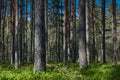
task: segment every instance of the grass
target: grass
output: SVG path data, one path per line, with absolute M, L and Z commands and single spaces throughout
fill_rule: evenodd
M 88 68 L 80 70 L 79 67 L 79 65 L 77 63 L 73 64 L 74 63 L 69 63 L 67 67 L 63 67 L 62 64 L 63 63 L 54 64 L 56 63 L 51 63 L 47 65 L 47 70 L 48 71 L 44 72 L 33 73 L 33 64 L 26 64 L 22 66 L 17 70 L 14 69 L 13 65 L 11 65 L 7 63 L 0 63 L 0 80 L 120 80 L 120 64 L 114 65 L 106 63 L 108 64 L 91 64 Z

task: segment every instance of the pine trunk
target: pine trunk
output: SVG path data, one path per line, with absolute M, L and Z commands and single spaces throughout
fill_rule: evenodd
M 18 69 L 18 0 L 15 0 L 15 69 Z
M 112 57 L 113 55 L 112 61 L 114 65 L 116 62 L 117 57 L 117 53 L 115 52 L 117 52 L 116 45 L 117 39 L 117 35 L 116 22 L 116 0 L 112 0 L 112 31 L 113 37 L 112 35 L 113 43 L 113 54 Z
M 86 46 L 86 27 L 85 23 L 86 25 L 85 20 L 85 0 L 80 0 L 79 5 L 79 60 L 80 68 L 84 68 L 87 67 L 87 59 Z
M 105 0 L 102 0 L 102 63 L 105 63 L 106 62 L 105 49 Z
M 46 70 L 46 57 L 45 42 L 45 27 L 44 22 L 45 24 L 44 17 L 44 0 L 35 0 L 35 48 L 34 63 L 34 72 L 37 72 L 42 70 Z
M 67 59 L 67 19 L 68 9 L 67 11 L 68 5 L 68 0 L 65 0 L 64 3 L 65 7 L 64 5 L 64 21 L 63 34 L 63 61 L 64 65 L 66 65 Z

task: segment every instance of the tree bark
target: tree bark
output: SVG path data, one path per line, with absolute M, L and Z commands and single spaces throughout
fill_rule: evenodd
M 86 45 L 87 57 L 87 62 L 89 66 L 90 63 L 90 58 L 89 45 L 89 0 L 86 0 Z
M 67 11 L 68 5 L 68 0 L 65 0 L 64 3 L 64 21 L 63 34 L 63 61 L 64 67 L 66 65 L 67 59 L 67 19 L 68 9 Z
M 46 62 L 47 64 L 49 60 L 48 59 L 48 0 L 44 0 L 45 2 L 44 1 L 45 5 L 44 4 L 45 8 L 45 34 L 46 46 Z
M 34 30 L 35 26 L 34 28 L 35 23 L 34 19 L 35 20 L 34 16 L 35 18 L 34 13 L 35 13 L 34 8 L 35 7 L 34 4 L 34 0 L 31 0 L 32 5 L 31 3 L 32 7 L 32 12 L 31 16 L 32 20 L 31 18 L 31 25 L 32 23 L 31 28 L 31 42 L 30 40 L 31 44 L 30 48 L 31 50 L 31 61 L 32 63 L 34 59 L 33 55 L 34 57 L 34 39 L 35 35 L 34 37 L 35 28 Z
M 23 44 L 22 46 L 23 42 L 22 44 L 23 35 L 22 37 L 23 27 L 22 29 L 23 25 L 23 0 L 20 0 L 20 63 L 24 62 L 23 61 L 23 49 L 22 48 Z
M 96 37 L 96 32 L 95 19 L 95 0 L 92 0 L 92 20 L 93 32 L 93 58 L 95 63 L 99 62 L 98 61 L 97 46 L 96 41 L 97 40 Z
M 15 17 L 14 14 L 15 11 L 14 6 L 14 0 L 10 0 L 10 15 L 11 27 L 12 39 L 12 47 L 11 60 L 11 64 L 15 63 L 14 62 L 15 54 L 15 43 L 14 45 L 15 41 L 15 28 L 14 30 L 15 26 L 14 28 L 15 23 L 13 22 L 15 22 L 14 17 Z
M 18 0 L 15 0 L 15 69 L 18 69 Z
M 79 5 L 79 60 L 80 68 L 84 68 L 87 67 L 87 59 L 86 46 L 86 27 L 85 23 L 86 25 L 85 20 L 85 0 L 80 0 Z
M 1 40 L 1 14 L 2 10 L 1 12 L 2 7 L 2 3 L 1 0 L 0 1 L 0 44 L 2 43 Z M 0 48 L 0 55 L 1 55 L 1 49 Z M 0 47 L 1 48 L 1 44 L 0 46 Z M 1 57 L 0 59 L 1 61 Z
M 28 7 L 29 3 L 28 5 L 28 0 L 26 0 L 26 22 L 25 35 L 25 39 L 26 51 L 25 49 L 26 55 L 26 61 L 29 62 L 30 60 L 30 55 L 28 51 L 28 39 L 27 37 L 28 33 L 27 35 L 28 27 Z
M 2 56 L 2 61 L 6 60 L 5 59 L 5 46 L 4 37 L 5 33 L 4 35 L 5 23 L 5 3 L 6 2 L 2 1 L 2 14 L 1 18 L 2 16 L 1 23 L 1 39 L 2 43 L 1 45 L 2 47 L 1 48 L 2 52 L 1 50 L 2 53 L 1 58 Z
M 114 65 L 116 62 L 117 55 L 116 51 L 117 51 L 116 45 L 117 39 L 117 32 L 116 25 L 117 27 L 116 22 L 116 0 L 112 0 L 112 32 L 113 36 L 112 34 L 113 46 L 113 53 L 112 57 L 113 55 L 112 61 Z
M 37 72 L 42 70 L 46 70 L 46 57 L 45 42 L 45 27 L 44 23 L 45 25 L 44 16 L 44 0 L 35 0 L 35 49 L 34 64 L 34 72 Z
M 105 0 L 100 1 L 102 2 L 102 63 L 105 63 L 106 62 L 105 49 Z
M 70 33 L 70 53 L 71 53 L 70 57 L 72 62 L 74 62 L 74 58 L 75 52 L 74 53 L 75 46 L 74 42 L 75 44 L 75 29 L 76 25 L 74 24 L 76 24 L 75 19 L 76 19 L 75 12 L 75 0 L 71 0 L 71 20 Z

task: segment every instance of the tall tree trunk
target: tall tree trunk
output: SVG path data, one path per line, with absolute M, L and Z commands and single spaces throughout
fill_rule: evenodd
M 55 9 L 56 15 L 55 20 L 56 18 L 56 25 L 55 23 L 56 29 L 56 61 L 59 62 L 60 60 L 60 53 L 59 48 L 60 50 L 59 43 L 59 1 L 60 0 L 56 1 L 56 8 Z
M 32 0 L 31 1 L 31 27 L 30 25 L 31 29 L 31 34 L 30 47 L 30 60 L 32 63 L 32 57 L 33 49 L 32 45 L 33 47 L 33 5 Z
M 112 32 L 113 36 L 112 34 L 113 46 L 113 57 L 112 60 L 114 65 L 116 62 L 117 55 L 116 50 L 117 52 L 116 45 L 117 39 L 117 35 L 116 22 L 116 0 L 112 0 Z
M 54 25 L 55 26 L 56 26 L 55 34 L 56 36 L 56 42 L 55 40 L 56 44 L 56 49 L 55 47 L 56 51 L 55 54 L 56 52 L 56 62 L 58 62 L 58 30 L 57 21 L 58 17 L 57 19 L 58 14 L 56 13 L 58 13 L 57 10 L 57 4 L 56 6 L 57 3 L 58 2 L 53 0 L 53 3 L 55 7 L 54 6 L 54 11 L 52 12 L 55 12 L 54 23 L 53 21 Z M 54 17 L 54 14 L 53 15 Z
M 22 30 L 23 34 L 22 32 L 23 39 L 22 43 L 23 42 L 22 46 L 23 44 L 22 48 L 23 46 L 23 52 L 22 50 L 23 54 L 23 64 L 26 60 L 26 51 L 25 53 L 26 49 L 26 41 L 25 43 L 26 39 L 26 34 L 25 36 L 26 29 L 25 31 L 26 27 L 26 5 L 24 0 L 23 5 L 23 14 L 24 12 L 23 17 L 23 29 L 22 27 L 23 32 Z
M 2 9 L 1 11 L 2 7 L 2 1 L 0 0 L 0 44 L 3 43 L 1 41 L 1 15 Z M 0 56 L 1 54 L 1 49 L 0 49 Z M 0 46 L 0 47 L 1 48 L 1 44 Z M 1 61 L 1 57 L 0 59 Z
M 102 2 L 102 63 L 105 63 L 106 62 L 105 51 L 105 0 L 100 1 Z
M 99 62 L 98 61 L 97 49 L 96 38 L 96 32 L 95 19 L 95 0 L 92 0 L 92 20 L 93 32 L 93 58 L 95 63 Z
M 26 48 L 25 52 L 26 50 L 26 61 L 29 62 L 30 60 L 30 55 L 28 51 L 28 41 L 27 37 L 28 25 L 28 0 L 26 0 L 26 23 L 25 34 L 25 38 Z
M 61 46 L 63 47 L 63 24 L 62 26 L 63 22 L 62 23 L 63 19 L 63 15 L 62 17 L 63 11 L 63 7 L 62 6 L 63 2 L 64 1 L 60 0 L 61 2 L 60 1 L 61 8 L 60 12 L 61 14 L 61 18 L 60 16 L 61 20 Z M 61 55 L 62 59 L 61 59 L 63 62 L 63 48 L 60 47 L 61 49 Z
M 35 49 L 34 64 L 34 72 L 37 72 L 41 70 L 46 70 L 46 57 L 45 42 L 45 27 L 44 22 L 45 24 L 44 17 L 44 0 L 35 0 Z
M 35 20 L 34 15 L 35 11 L 34 10 L 34 0 L 31 0 L 32 6 L 32 11 L 31 18 L 32 16 L 31 23 L 32 21 L 31 30 L 31 48 L 30 46 L 31 52 L 31 61 L 32 63 L 34 59 L 33 55 L 34 57 L 34 31 L 35 33 L 34 29 L 35 31 L 34 26 L 35 23 L 34 18 Z
M 58 1 L 57 5 L 58 3 L 57 9 L 58 7 L 58 13 L 59 11 L 58 16 L 58 62 L 60 62 L 60 7 L 59 9 L 60 5 L 60 0 L 58 0 Z
M 69 4 L 68 8 L 67 21 L 67 43 L 68 47 L 67 45 L 68 49 L 68 53 L 67 51 L 68 59 L 69 60 L 67 61 L 72 62 L 72 52 L 70 51 L 70 47 L 71 43 L 70 45 L 71 38 L 70 40 L 71 34 L 70 36 L 71 26 L 71 7 L 72 3 L 71 5 L 71 0 L 69 0 L 68 3 Z
M 86 0 L 86 45 L 87 57 L 87 62 L 89 66 L 90 63 L 90 58 L 89 45 L 89 0 Z
M 46 46 L 46 62 L 47 64 L 49 60 L 48 59 L 48 0 L 43 0 L 45 1 L 44 5 L 45 3 L 45 34 Z
M 15 12 L 14 7 L 14 0 L 10 0 L 10 15 L 11 27 L 12 39 L 12 47 L 11 60 L 11 64 L 15 63 L 14 62 L 15 52 L 15 44 L 14 46 L 15 40 L 15 36 L 14 23 L 15 25 L 14 20 L 15 22 L 14 17 L 14 10 Z
M 76 44 L 76 0 L 75 1 L 74 8 L 75 6 L 74 10 L 74 14 L 73 18 L 74 24 L 74 33 L 75 31 L 74 36 L 74 53 L 73 62 L 77 61 L 76 60 L 76 52 L 77 54 L 76 47 L 77 49 Z
M 5 23 L 5 3 L 6 2 L 2 1 L 2 14 L 1 27 L 1 34 L 2 38 L 1 36 L 2 46 L 1 50 L 2 48 L 2 55 L 1 55 L 3 62 L 5 59 L 5 48 L 4 35 Z
M 6 49 L 6 53 L 7 51 L 6 58 L 8 62 L 9 60 L 9 41 L 8 43 L 9 37 L 9 20 L 8 15 L 9 7 L 8 9 L 9 1 L 6 1 L 6 16 L 7 20 L 6 18 L 6 23 L 7 31 L 6 29 L 7 34 L 5 35 L 7 36 L 6 39 L 7 37 L 6 42 L 6 46 L 7 44 Z
M 76 19 L 75 12 L 75 0 L 71 0 L 71 20 L 70 33 L 70 46 L 71 60 L 72 62 L 76 62 L 74 60 L 75 51 L 74 53 L 75 45 L 75 43 L 74 45 L 75 41 L 75 29 L 76 25 L 74 24 L 76 24 L 75 19 Z
M 85 0 L 80 0 L 79 5 L 79 60 L 80 68 L 84 68 L 87 67 L 87 59 L 86 46 L 86 31 L 85 18 Z
M 68 9 L 67 11 L 68 5 L 68 0 L 65 0 L 64 3 L 64 21 L 63 34 L 63 64 L 66 65 L 67 59 L 67 19 Z
M 15 69 L 18 69 L 18 0 L 15 0 Z
M 24 62 L 23 61 L 23 52 L 22 45 L 23 47 L 22 42 L 22 35 L 23 27 L 22 29 L 23 25 L 23 0 L 20 0 L 20 63 Z

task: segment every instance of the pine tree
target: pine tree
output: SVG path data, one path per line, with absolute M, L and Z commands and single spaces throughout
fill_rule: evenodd
M 44 23 L 45 25 L 44 18 L 44 0 L 35 0 L 35 49 L 34 64 L 34 72 L 37 72 L 41 70 L 46 70 L 46 57 L 45 42 L 45 27 Z
M 80 0 L 79 5 L 79 60 L 80 68 L 84 68 L 87 67 L 87 59 L 86 46 L 86 27 L 85 23 L 86 25 L 85 20 L 85 0 Z
M 117 55 L 116 50 L 117 52 L 116 45 L 117 39 L 117 35 L 116 22 L 116 0 L 112 0 L 112 31 L 113 37 L 112 35 L 113 43 L 113 59 L 112 60 L 114 65 L 116 62 Z
M 15 0 L 15 69 L 18 69 L 18 0 Z
M 100 1 L 102 2 L 102 63 L 105 63 L 106 62 L 105 51 L 105 0 Z

